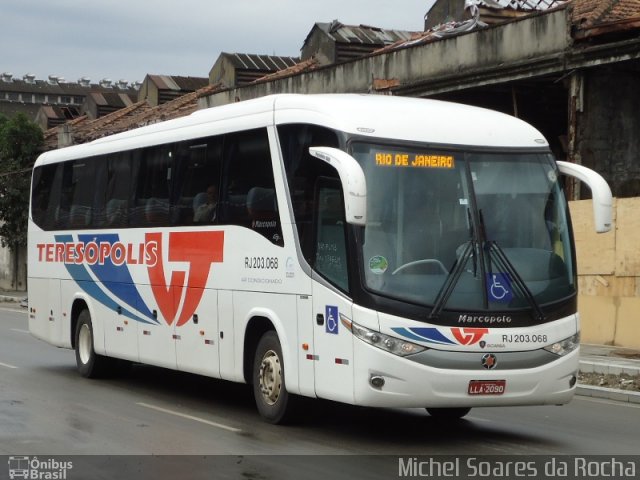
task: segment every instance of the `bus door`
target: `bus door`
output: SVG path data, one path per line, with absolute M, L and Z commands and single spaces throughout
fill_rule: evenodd
M 352 335 L 340 321 L 341 316 L 352 318 L 352 301 L 348 298 L 349 280 L 347 257 L 346 226 L 341 185 L 336 179 L 321 178 L 317 181 L 314 202 L 314 244 L 315 254 L 313 259 L 314 277 L 312 290 L 313 300 L 315 387 L 317 397 L 353 403 L 353 350 Z

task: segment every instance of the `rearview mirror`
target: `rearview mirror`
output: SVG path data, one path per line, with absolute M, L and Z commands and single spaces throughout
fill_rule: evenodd
M 592 193 L 595 229 L 599 233 L 604 233 L 610 231 L 612 227 L 612 210 L 613 204 L 611 191 L 606 181 L 596 172 L 584 166 L 569 162 L 563 161 L 557 161 L 560 173 L 576 178 L 584 183 L 590 188 Z
M 364 226 L 366 222 L 366 181 L 364 173 L 360 165 L 352 156 L 341 150 L 329 147 L 310 147 L 309 151 L 311 155 L 329 164 L 337 170 L 341 181 L 345 205 L 345 214 L 347 223 Z

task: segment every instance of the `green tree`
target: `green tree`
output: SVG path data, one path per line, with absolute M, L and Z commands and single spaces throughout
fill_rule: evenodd
M 2 245 L 11 248 L 16 255 L 19 248 L 26 245 L 31 172 L 31 168 L 43 146 L 43 134 L 40 128 L 23 114 L 19 114 L 9 120 L 0 116 L 0 241 Z

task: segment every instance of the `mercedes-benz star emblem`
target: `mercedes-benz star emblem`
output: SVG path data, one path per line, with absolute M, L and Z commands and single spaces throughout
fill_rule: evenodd
M 497 359 L 495 355 L 491 353 L 486 353 L 488 354 L 483 355 L 481 361 L 482 366 L 486 369 L 493 369 L 496 367 L 497 363 Z

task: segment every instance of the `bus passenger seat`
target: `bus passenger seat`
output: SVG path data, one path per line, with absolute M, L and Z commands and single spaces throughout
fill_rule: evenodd
M 91 224 L 92 216 L 92 208 L 87 206 L 77 205 L 72 205 L 70 210 L 69 219 L 69 227 L 86 227 Z
M 167 200 L 152 197 L 147 200 L 145 207 L 145 218 L 147 225 L 151 226 L 162 225 L 166 225 L 169 219 L 169 205 Z
M 119 199 L 112 199 L 107 202 L 105 211 L 106 215 L 106 225 L 111 226 L 119 226 L 125 224 L 126 218 L 127 200 Z

